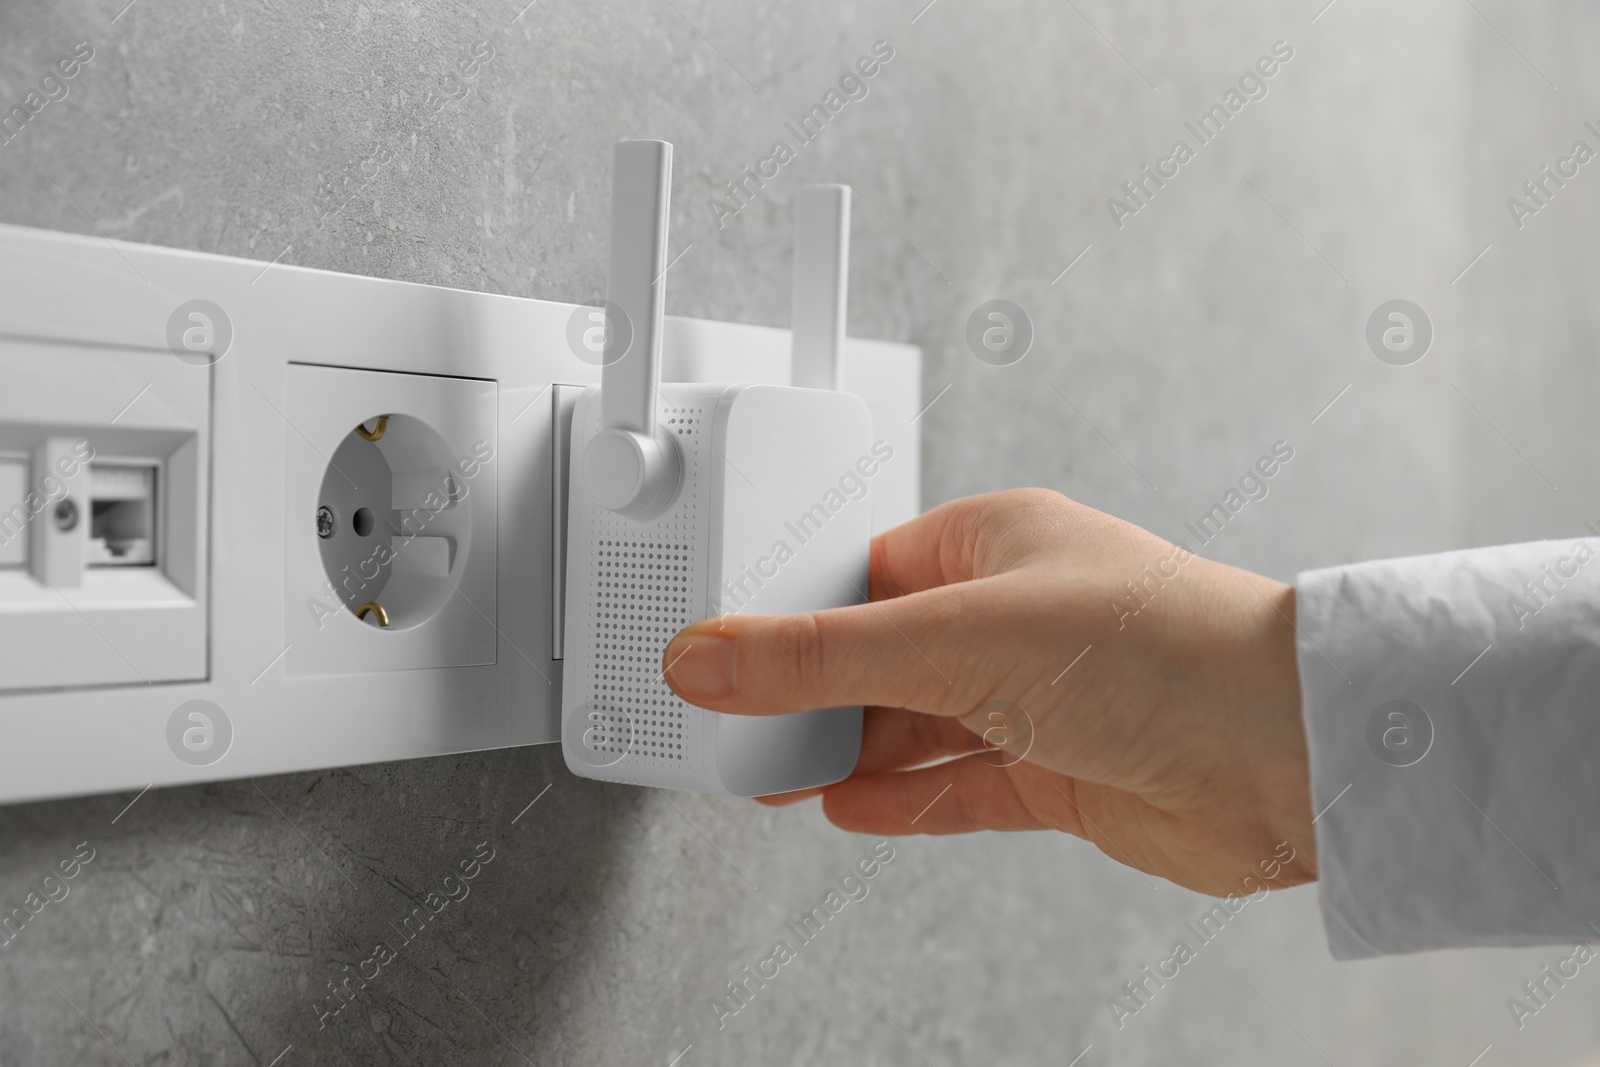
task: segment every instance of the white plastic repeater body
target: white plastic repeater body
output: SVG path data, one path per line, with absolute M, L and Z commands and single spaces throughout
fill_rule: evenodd
M 769 716 L 727 715 L 686 704 L 665 683 L 661 653 L 675 632 L 708 617 L 740 612 L 789 613 L 860 603 L 865 598 L 872 523 L 869 479 L 893 449 L 872 439 L 871 414 L 862 398 L 827 387 L 658 383 L 671 148 L 662 142 L 624 141 L 615 150 L 607 345 L 600 388 L 587 390 L 574 407 L 571 432 L 562 705 L 562 749 L 569 769 L 589 778 L 741 796 L 784 792 L 834 782 L 852 771 L 859 753 L 862 709 L 848 706 Z M 801 192 L 798 208 L 795 346 L 791 379 L 831 387 L 843 335 L 848 189 L 825 187 Z

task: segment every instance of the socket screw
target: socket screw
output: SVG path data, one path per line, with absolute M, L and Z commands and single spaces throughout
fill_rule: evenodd
M 328 539 L 334 535 L 336 523 L 334 513 L 328 505 L 321 505 L 316 512 L 316 525 L 319 538 Z
M 53 515 L 56 526 L 61 532 L 69 532 L 77 526 L 79 519 L 79 509 L 74 499 L 69 498 L 60 500 L 55 506 Z

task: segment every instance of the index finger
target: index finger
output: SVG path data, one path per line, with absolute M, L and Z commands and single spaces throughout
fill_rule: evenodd
M 899 707 L 936 714 L 955 715 L 968 708 L 964 683 L 970 684 L 971 672 L 961 668 L 969 649 L 956 622 L 959 616 L 981 626 L 984 608 L 969 608 L 969 590 L 978 583 L 965 583 L 876 602 L 789 615 L 762 616 L 726 615 L 694 624 L 674 636 L 663 653 L 663 677 L 684 700 L 710 710 L 761 715 L 858 704 Z

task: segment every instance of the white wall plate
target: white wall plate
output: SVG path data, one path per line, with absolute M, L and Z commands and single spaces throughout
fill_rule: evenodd
M 577 357 L 567 341 L 575 305 L 451 290 L 0 225 L 0 732 L 0 803 L 558 741 L 561 673 L 557 596 L 556 422 L 582 387 L 598 382 L 600 367 Z M 390 454 L 356 453 L 356 462 L 384 462 L 393 499 L 421 513 L 378 598 L 395 597 L 394 632 L 381 632 L 372 614 L 359 621 L 325 580 L 315 512 L 330 463 L 356 424 L 382 414 L 418 419 L 436 439 L 395 418 Z M 873 480 L 873 529 L 887 529 L 918 511 L 920 352 L 909 345 L 849 339 L 840 358 L 840 387 L 863 397 L 896 458 Z M 663 377 L 670 382 L 788 384 L 790 331 L 669 317 L 664 336 Z M 53 507 L 27 512 L 38 457 L 77 441 L 92 443 L 99 476 L 67 488 L 85 501 L 72 531 L 52 526 Z M 34 574 L 29 538 L 48 530 L 85 555 L 79 587 L 44 585 Z M 429 487 L 453 465 L 464 497 L 427 500 Z M 4 515 L 23 504 L 26 533 L 7 539 Z

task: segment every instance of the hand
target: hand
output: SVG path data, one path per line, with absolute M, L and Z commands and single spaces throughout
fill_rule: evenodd
M 851 777 L 819 790 L 764 799 L 781 804 L 821 792 L 826 816 L 843 829 L 878 834 L 1055 829 L 1087 839 L 1113 858 L 1206 894 L 1238 893 L 1247 874 L 1281 887 L 1316 878 L 1306 741 L 1300 715 L 1292 587 L 1192 555 L 1139 528 L 1045 490 L 1015 490 L 952 501 L 873 540 L 868 604 L 788 616 L 726 616 L 691 625 L 672 639 L 662 657 L 669 685 L 686 700 L 717 711 L 758 715 L 854 704 L 867 705 L 861 756 Z

